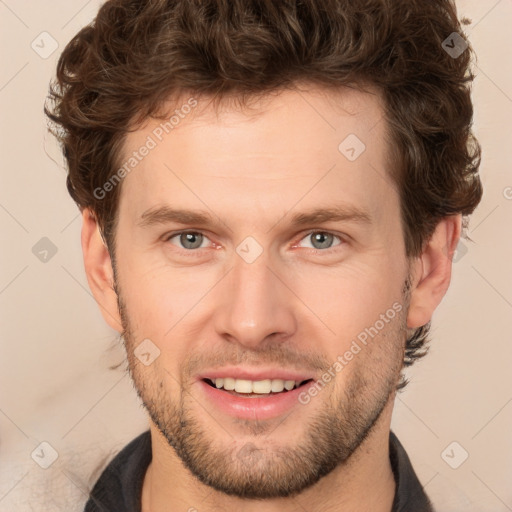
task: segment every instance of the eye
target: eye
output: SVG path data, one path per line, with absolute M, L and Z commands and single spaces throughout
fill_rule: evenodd
M 316 250 L 320 250 L 329 249 L 333 247 L 332 243 L 334 239 L 340 240 L 340 243 L 334 245 L 341 245 L 342 239 L 338 236 L 328 232 L 322 231 L 314 231 L 306 235 L 302 240 L 306 240 L 310 239 L 312 244 L 312 248 Z
M 209 240 L 204 234 L 194 231 L 184 231 L 168 235 L 165 240 L 182 249 L 191 252 L 206 247 Z M 304 236 L 297 246 L 304 247 L 301 243 L 304 240 L 311 240 L 311 244 L 309 247 L 314 250 L 326 250 L 336 246 L 341 245 L 343 241 L 341 237 L 332 233 L 324 231 L 313 231 Z M 339 243 L 332 243 L 338 238 Z M 173 242 L 173 239 L 177 239 L 179 242 Z
M 187 232 L 182 232 L 171 235 L 165 240 L 171 242 L 175 238 L 177 238 L 180 245 L 179 247 L 188 250 L 192 250 L 201 248 L 203 242 L 208 239 L 202 233 L 189 231 Z

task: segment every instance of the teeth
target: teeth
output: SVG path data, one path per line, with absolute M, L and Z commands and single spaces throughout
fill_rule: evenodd
M 272 380 L 271 389 L 272 392 L 281 392 L 283 391 L 285 382 L 283 380 L 279 380 L 275 379 L 277 380 Z
M 267 394 L 271 391 L 271 387 L 272 381 L 268 379 L 265 380 L 252 382 L 248 381 L 246 381 L 250 383 L 252 392 L 254 393 L 263 394 Z
M 295 381 L 285 381 L 284 384 L 285 389 L 289 390 L 288 391 L 293 389 L 295 386 L 296 385 Z M 298 384 L 297 382 L 297 386 L 301 383 L 299 382 Z
M 230 391 L 234 390 L 238 393 L 243 393 L 248 394 L 252 393 L 259 394 L 265 394 L 281 392 L 285 389 L 289 391 L 300 385 L 301 381 L 274 379 L 269 379 L 258 381 L 253 381 L 242 379 L 235 379 L 228 377 L 213 379 L 214 386 L 219 389 L 222 388 Z
M 253 387 L 252 382 L 248 380 L 236 379 L 235 382 L 235 391 L 239 393 L 252 393 L 252 389 Z
M 224 380 L 222 387 L 226 390 L 234 390 L 235 388 L 235 379 L 231 378 L 226 378 L 222 379 Z

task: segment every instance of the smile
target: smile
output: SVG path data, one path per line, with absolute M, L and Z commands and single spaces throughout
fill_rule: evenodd
M 222 413 L 231 417 L 258 421 L 280 417 L 287 415 L 295 408 L 296 411 L 304 411 L 304 406 L 299 400 L 299 396 L 315 383 L 313 379 L 299 381 L 276 379 L 268 379 L 253 381 L 242 379 L 236 379 L 227 377 L 213 379 L 203 378 L 197 382 L 203 396 L 212 407 Z
M 204 379 L 206 383 L 215 388 L 233 392 L 240 395 L 270 395 L 278 393 L 290 391 L 308 382 L 308 380 L 300 381 L 277 379 L 267 379 L 255 381 L 243 379 L 238 379 L 230 377 L 224 377 L 226 378 Z

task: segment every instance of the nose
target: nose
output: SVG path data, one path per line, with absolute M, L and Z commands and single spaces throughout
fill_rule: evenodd
M 248 263 L 236 255 L 234 266 L 226 277 L 217 291 L 215 315 L 215 327 L 218 334 L 229 341 L 234 342 L 254 350 L 262 349 L 270 341 L 283 340 L 289 338 L 295 332 L 297 323 L 295 314 L 296 300 L 292 292 L 286 287 L 286 280 L 270 267 L 264 252 L 254 263 Z

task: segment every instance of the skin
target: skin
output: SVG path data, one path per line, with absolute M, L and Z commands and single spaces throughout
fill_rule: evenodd
M 426 324 L 448 289 L 451 273 L 451 259 L 462 230 L 460 214 L 442 220 L 419 258 L 406 259 L 398 195 L 387 173 L 387 136 L 380 95 L 350 89 L 335 93 L 312 86 L 299 91 L 289 90 L 257 100 L 250 112 L 226 102 L 218 113 L 205 99 L 123 179 L 116 236 L 115 268 L 90 209 L 83 212 L 82 246 L 88 282 L 108 324 L 124 335 L 130 371 L 137 390 L 150 415 L 153 460 L 143 481 L 142 511 L 186 510 L 210 511 L 233 510 L 252 512 L 319 510 L 390 512 L 395 489 L 388 448 L 392 410 L 402 363 L 407 330 Z M 272 367 L 301 369 L 318 377 L 349 349 L 357 335 L 375 323 L 396 302 L 403 308 L 307 405 L 297 404 L 288 415 L 268 420 L 242 420 L 226 415 L 205 399 L 195 378 L 200 371 L 233 363 L 249 368 Z M 329 221 L 293 227 L 289 219 L 298 212 L 347 203 L 369 212 L 373 222 Z M 166 222 L 143 227 L 139 222 L 144 211 L 162 205 L 210 212 L 215 223 L 207 226 Z M 161 121 L 152 119 L 126 137 L 124 157 L 141 146 Z M 337 148 L 348 134 L 357 134 L 367 149 L 352 163 Z M 149 367 L 141 364 L 132 351 L 147 337 L 160 349 L 160 355 Z M 263 248 L 260 257 L 248 264 L 235 250 L 250 235 Z M 182 229 L 204 234 L 199 250 L 180 245 L 180 236 L 170 237 Z M 336 235 L 319 246 L 312 235 L 319 232 Z M 410 291 L 404 291 L 409 276 Z

